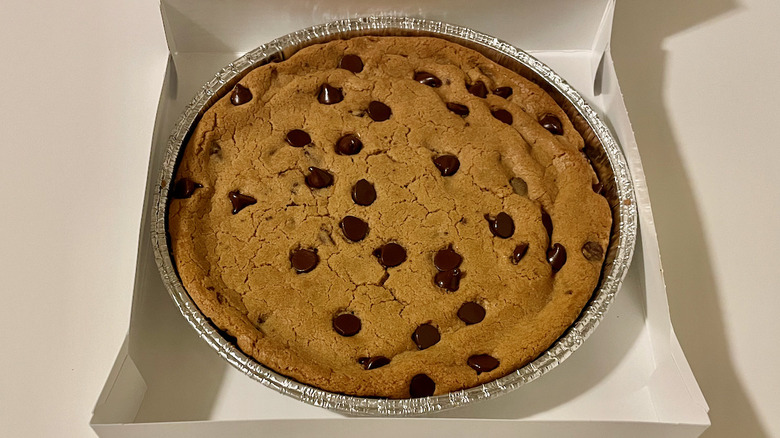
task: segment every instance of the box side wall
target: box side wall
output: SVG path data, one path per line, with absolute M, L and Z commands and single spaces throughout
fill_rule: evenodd
M 641 242 L 641 253 L 635 255 L 635 261 L 643 261 L 642 282 L 648 291 L 645 310 L 656 364 L 656 372 L 648 384 L 660 422 L 679 422 L 688 421 L 703 425 L 709 425 L 708 408 L 696 381 L 680 349 L 673 350 L 677 342 L 672 328 L 657 238 L 649 195 L 638 146 L 635 139 L 610 52 L 606 50 L 599 77 L 602 82 L 597 86 L 601 91 L 605 109 L 610 115 L 608 122 L 618 137 L 629 164 L 634 181 L 639 213 Z
M 252 421 L 194 422 L 96 426 L 95 430 L 101 438 L 130 438 L 156 436 L 163 436 L 167 438 L 207 438 L 219 436 L 307 438 L 313 437 L 362 438 L 366 436 L 377 438 L 395 438 L 399 436 L 417 437 L 424 436 L 445 436 L 455 438 L 468 438 L 484 435 L 488 429 L 491 437 L 512 437 L 525 436 L 541 438 L 564 438 L 568 437 L 587 438 L 623 438 L 628 436 L 636 438 L 664 437 L 669 438 L 696 438 L 705 430 L 701 426 L 681 424 L 677 425 L 633 422 L 523 422 L 463 420 L 391 419 L 353 419 L 347 428 L 341 420 L 265 421 L 261 423 Z
M 549 0 L 540 8 L 538 2 L 505 0 L 484 0 L 478 4 L 465 0 L 433 0 L 422 2 L 415 0 L 330 0 L 304 1 L 270 0 L 259 2 L 243 0 L 228 0 L 219 2 L 183 0 L 163 0 L 161 6 L 171 53 L 194 52 L 245 52 L 291 31 L 338 19 L 369 15 L 401 15 L 432 19 L 484 30 L 501 39 L 511 41 L 528 50 L 590 50 L 605 11 L 615 0 L 580 0 L 573 2 L 562 0 Z M 551 26 L 550 23 L 566 23 L 566 26 Z

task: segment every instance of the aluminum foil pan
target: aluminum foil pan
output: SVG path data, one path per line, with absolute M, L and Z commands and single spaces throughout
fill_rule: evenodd
M 628 270 L 635 245 L 637 229 L 637 214 L 633 184 L 625 158 L 612 133 L 577 91 L 547 66 L 523 51 L 489 35 L 470 29 L 441 22 L 405 17 L 370 16 L 360 18 L 339 20 L 295 32 L 274 40 L 247 53 L 225 67 L 203 86 L 181 115 L 169 139 L 157 186 L 153 213 L 152 240 L 157 264 L 166 287 L 181 312 L 203 339 L 231 364 L 254 379 L 279 392 L 310 404 L 353 415 L 409 416 L 445 410 L 505 394 L 545 374 L 570 356 L 596 328 L 616 295 Z M 224 337 L 198 309 L 182 285 L 177 273 L 169 247 L 167 224 L 169 193 L 179 158 L 191 130 L 210 105 L 223 96 L 250 70 L 265 63 L 283 60 L 302 48 L 312 44 L 364 35 L 435 36 L 475 49 L 494 61 L 517 72 L 544 88 L 567 113 L 585 140 L 585 151 L 598 175 L 613 211 L 613 228 L 599 286 L 575 323 L 545 352 L 532 362 L 506 376 L 479 386 L 442 395 L 413 399 L 388 399 L 351 396 L 329 392 L 301 383 L 272 371 L 246 355 Z

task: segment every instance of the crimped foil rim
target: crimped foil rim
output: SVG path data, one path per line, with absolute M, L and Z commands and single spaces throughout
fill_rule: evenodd
M 252 378 L 279 392 L 309 404 L 352 415 L 407 416 L 441 411 L 505 394 L 545 374 L 569 357 L 597 327 L 618 291 L 629 268 L 637 237 L 637 212 L 632 180 L 627 162 L 617 142 L 607 126 L 576 90 L 547 66 L 522 50 L 496 38 L 471 29 L 442 22 L 416 18 L 388 16 L 369 16 L 335 21 L 294 32 L 274 40 L 247 53 L 225 67 L 203 86 L 182 113 L 169 138 L 155 193 L 151 232 L 155 258 L 165 286 L 182 314 L 204 340 L 232 365 Z M 391 399 L 360 397 L 334 393 L 301 383 L 271 370 L 246 355 L 223 337 L 201 312 L 189 296 L 178 277 L 168 245 L 167 228 L 168 193 L 174 177 L 178 158 L 190 131 L 204 109 L 210 105 L 224 86 L 257 65 L 279 56 L 285 48 L 298 46 L 328 37 L 337 38 L 349 31 L 420 31 L 436 36 L 466 39 L 506 56 L 530 69 L 565 97 L 584 118 L 599 139 L 611 166 L 618 199 L 619 236 L 614 261 L 603 274 L 601 285 L 573 325 L 538 358 L 510 374 L 482 385 L 437 396 L 412 399 Z

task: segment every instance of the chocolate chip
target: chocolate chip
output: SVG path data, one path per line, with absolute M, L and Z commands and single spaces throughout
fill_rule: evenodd
M 338 67 L 354 73 L 360 73 L 363 69 L 363 64 L 362 60 L 359 56 L 352 54 L 345 54 L 342 58 Z
M 352 198 L 355 203 L 362 206 L 368 206 L 372 204 L 376 199 L 376 192 L 373 184 L 364 179 L 360 179 L 353 187 L 352 192 Z
M 431 73 L 421 71 L 414 74 L 414 80 L 424 85 L 430 86 L 435 88 L 439 87 L 443 84 L 440 79 Z
M 565 248 L 559 243 L 555 243 L 552 247 L 547 250 L 547 259 L 550 264 L 552 268 L 553 272 L 559 271 L 565 263 L 567 258 Z
M 320 89 L 318 95 L 318 99 L 319 103 L 328 105 L 337 103 L 343 101 L 343 94 L 341 90 L 332 86 L 328 84 L 323 84 Z
M 365 370 L 370 370 L 382 367 L 390 363 L 390 359 L 386 357 L 382 356 L 376 356 L 372 357 L 362 357 L 357 360 L 362 365 Z
M 346 313 L 337 316 L 333 319 L 332 324 L 334 329 L 339 335 L 347 337 L 353 336 L 361 330 L 361 320 L 353 314 Z
M 439 250 L 434 257 L 434 266 L 440 271 L 445 271 L 452 270 L 456 268 L 460 265 L 462 261 L 462 257 L 450 247 Z
M 491 113 L 495 118 L 504 123 L 510 125 L 513 123 L 513 117 L 511 113 L 506 110 L 502 109 L 497 109 L 499 110 L 495 110 L 491 111 Z
M 453 270 L 442 271 L 437 273 L 434 277 L 434 282 L 438 287 L 446 290 L 452 292 L 456 292 L 459 288 L 459 282 L 462 274 L 459 269 L 451 269 Z
M 365 238 L 368 232 L 368 225 L 365 221 L 353 216 L 347 216 L 339 223 L 345 237 L 349 240 L 355 242 L 359 241 Z
M 602 246 L 598 242 L 589 241 L 584 244 L 581 251 L 583 255 L 586 259 L 590 261 L 599 262 L 602 260 L 604 253 Z
M 600 183 L 595 183 L 597 184 L 593 184 L 592 187 L 593 191 L 598 194 L 602 194 L 603 190 L 603 185 Z
M 528 192 L 528 187 L 526 182 L 522 178 L 518 177 L 514 177 L 510 179 L 510 183 L 515 193 L 521 196 L 527 196 Z
M 419 349 L 422 350 L 429 348 L 439 342 L 440 338 L 440 334 L 437 328 L 430 324 L 422 324 L 413 332 L 412 339 Z
M 363 146 L 362 142 L 357 135 L 353 134 L 347 134 L 339 139 L 336 144 L 336 150 L 337 154 L 342 155 L 354 155 L 360 152 Z
M 475 370 L 479 375 L 483 372 L 487 372 L 491 371 L 495 369 L 499 366 L 499 361 L 493 357 L 489 355 L 485 354 L 479 355 L 474 355 L 468 358 L 467 362 L 469 366 Z
M 457 157 L 453 155 L 443 155 L 433 159 L 434 164 L 441 173 L 442 176 L 450 176 L 455 174 L 459 168 L 460 163 Z
M 232 214 L 236 214 L 247 206 L 255 204 L 257 202 L 256 199 L 250 196 L 239 193 L 239 191 L 231 191 L 228 195 L 233 207 Z
M 522 259 L 527 252 L 529 244 L 524 242 L 517 245 L 513 251 L 512 255 L 510 259 L 513 264 L 518 264 Z
M 559 118 L 551 114 L 547 114 L 540 119 L 539 122 L 542 126 L 550 132 L 556 135 L 560 135 L 563 134 L 563 127 Z
M 513 235 L 515 228 L 512 218 L 507 214 L 501 211 L 493 220 L 487 213 L 484 218 L 488 221 L 490 230 L 493 235 L 497 237 L 506 239 Z
M 485 98 L 488 94 L 488 90 L 483 81 L 478 81 L 468 87 L 468 92 L 473 95 L 481 98 Z
M 309 272 L 315 268 L 319 262 L 319 258 L 317 254 L 314 250 L 306 249 L 299 249 L 292 252 L 290 258 L 291 265 L 295 269 L 297 273 L 305 273 Z
M 513 94 L 513 89 L 510 87 L 499 87 L 492 91 L 494 92 L 492 93 L 502 98 L 507 98 Z
M 373 101 L 369 103 L 367 112 L 370 118 L 375 121 L 380 122 L 385 121 L 389 119 L 392 113 L 390 107 L 383 103 L 378 101 Z
M 406 251 L 402 246 L 396 243 L 388 243 L 374 251 L 373 255 L 378 258 L 380 264 L 386 267 L 394 267 L 399 265 L 406 260 Z
M 451 102 L 446 104 L 446 106 L 449 110 L 458 115 L 464 117 L 468 115 L 469 113 L 469 108 L 466 106 L 461 104 L 455 103 L 451 103 Z
M 426 397 L 433 395 L 435 391 L 435 382 L 431 378 L 424 374 L 416 374 L 411 380 L 409 390 L 411 398 L 415 398 Z
M 308 169 L 310 173 L 305 177 L 305 181 L 308 186 L 312 188 L 324 188 L 330 186 L 333 182 L 333 176 L 329 172 L 319 168 L 315 167 L 309 167 Z
M 477 303 L 473 302 L 465 302 L 460 308 L 457 313 L 458 317 L 468 325 L 475 324 L 481 322 L 484 318 L 486 313 L 484 308 Z
M 191 197 L 195 190 L 203 187 L 202 185 L 193 181 L 188 178 L 182 178 L 175 182 L 171 192 L 171 197 L 178 199 L 185 199 Z
M 307 145 L 311 143 L 311 139 L 308 133 L 302 130 L 298 129 L 294 129 L 287 133 L 286 138 L 287 143 L 294 147 L 302 147 Z
M 547 233 L 548 237 L 552 238 L 553 228 L 553 224 L 551 218 L 548 213 L 544 210 L 542 210 L 541 216 L 541 220 L 544 227 Z
M 253 97 L 251 91 L 245 87 L 240 84 L 236 84 L 231 92 L 230 99 L 231 103 L 235 106 L 241 105 L 250 101 Z

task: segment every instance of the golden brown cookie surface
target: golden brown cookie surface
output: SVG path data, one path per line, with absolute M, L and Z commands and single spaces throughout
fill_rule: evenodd
M 420 396 L 474 386 L 507 374 L 542 353 L 575 319 L 596 287 L 612 221 L 606 199 L 592 191 L 595 175 L 580 151 L 584 143 L 556 103 L 537 86 L 468 49 L 434 38 L 362 37 L 305 48 L 284 62 L 258 67 L 204 114 L 184 150 L 168 214 L 172 249 L 183 284 L 204 314 L 237 340 L 240 348 L 267 366 L 296 380 L 334 392 L 393 397 Z

